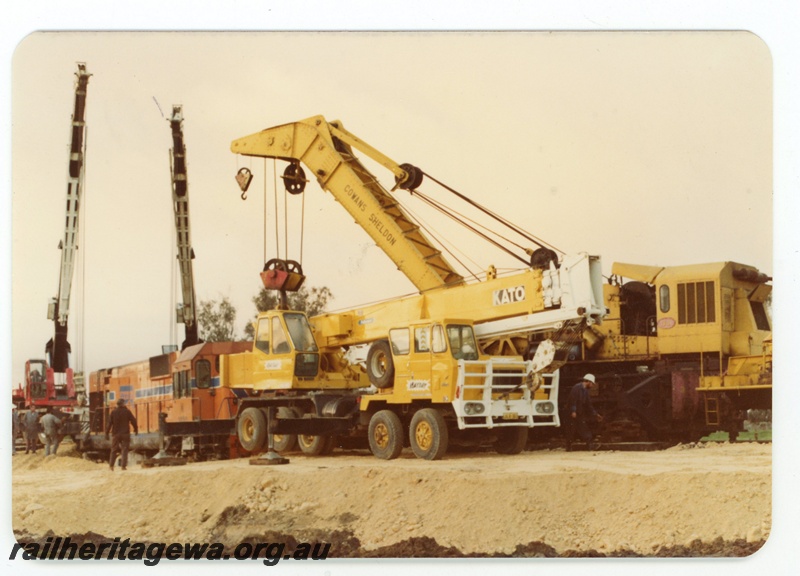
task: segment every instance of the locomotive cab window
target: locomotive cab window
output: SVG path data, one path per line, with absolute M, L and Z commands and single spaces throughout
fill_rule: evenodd
M 190 387 L 190 379 L 188 370 L 183 370 L 173 374 L 173 398 L 181 398 L 189 396 L 191 392 Z
M 659 293 L 660 311 L 663 313 L 667 313 L 670 309 L 670 290 L 668 285 L 661 285 L 659 289 Z
M 209 360 L 198 360 L 195 364 L 195 370 L 197 387 L 200 389 L 207 389 L 211 387 L 211 366 Z

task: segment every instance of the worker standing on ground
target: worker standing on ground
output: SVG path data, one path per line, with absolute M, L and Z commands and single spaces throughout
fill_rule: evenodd
M 599 422 L 602 418 L 593 407 L 589 391 L 595 384 L 595 376 L 591 374 L 586 374 L 581 381 L 574 385 L 570 392 L 568 405 L 569 411 L 569 416 L 567 428 L 566 447 L 567 451 L 572 451 L 572 444 L 576 437 L 585 442 L 589 450 L 594 450 L 599 447 L 592 443 L 593 435 L 588 421 L 590 418 Z
M 16 441 L 21 429 L 22 424 L 20 415 L 15 405 L 13 405 L 12 412 L 12 454 L 16 454 Z
M 53 413 L 52 407 L 48 407 L 47 412 L 41 419 L 41 422 L 45 437 L 45 456 L 51 455 L 55 456 L 59 445 L 59 435 L 58 433 L 62 423 L 60 419 Z
M 34 408 L 31 408 L 25 415 L 23 421 L 24 433 L 26 441 L 26 455 L 31 451 L 34 455 L 36 452 L 39 429 L 39 418 Z
M 105 433 L 107 440 L 110 432 L 112 433 L 112 440 L 109 461 L 110 470 L 114 470 L 116 454 L 120 453 L 120 464 L 122 470 L 127 470 L 127 464 L 128 452 L 130 444 L 130 426 L 132 425 L 135 434 L 138 434 L 138 425 L 136 419 L 129 409 L 125 405 L 125 400 L 121 398 L 117 401 L 117 407 L 111 412 Z

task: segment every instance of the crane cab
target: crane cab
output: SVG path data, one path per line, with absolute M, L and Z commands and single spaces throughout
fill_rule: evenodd
M 26 362 L 25 373 L 25 401 L 27 406 L 44 408 L 48 406 L 59 407 L 73 407 L 76 403 L 76 395 L 73 377 L 73 370 L 68 367 L 64 373 L 55 372 L 45 359 L 33 359 Z
M 479 361 L 479 352 L 472 324 L 468 321 L 447 319 L 438 321 L 426 320 L 392 328 L 388 332 L 388 340 L 375 341 L 370 347 L 366 363 L 370 382 L 379 389 L 378 396 L 386 397 L 389 402 L 405 403 L 420 399 L 429 399 L 434 402 L 450 402 L 454 399 L 459 360 Z
M 320 365 L 320 353 L 307 317 L 302 311 L 273 310 L 259 314 L 255 327 L 255 335 L 252 350 L 244 353 L 225 355 L 221 358 L 220 375 L 222 386 L 233 388 L 249 389 L 255 391 L 315 388 L 319 387 Z

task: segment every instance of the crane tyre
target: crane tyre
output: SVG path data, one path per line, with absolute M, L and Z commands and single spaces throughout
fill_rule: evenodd
M 387 340 L 380 340 L 373 343 L 369 349 L 366 362 L 367 373 L 369 378 L 370 383 L 380 389 L 391 387 L 394 382 L 394 367 L 390 344 Z
M 443 457 L 448 448 L 449 436 L 446 423 L 440 411 L 433 408 L 424 408 L 417 411 L 412 418 L 410 425 L 410 444 L 413 452 L 419 458 L 429 460 L 437 460 Z
M 403 429 L 402 424 L 398 416 L 390 410 L 381 410 L 373 415 L 370 420 L 368 431 L 369 446 L 374 456 L 382 459 L 389 460 L 397 458 L 401 453 L 403 446 Z
M 511 455 L 521 453 L 525 448 L 527 444 L 529 428 L 522 426 L 512 426 L 514 427 L 500 428 L 497 432 L 497 438 L 494 444 L 495 451 L 500 454 Z
M 263 412 L 259 409 L 254 407 L 250 407 L 244 409 L 239 416 L 237 423 L 237 436 L 243 449 L 249 452 L 259 452 L 264 445 L 267 434 L 267 422 Z
M 273 434 L 273 447 L 276 452 L 288 452 L 294 450 L 297 445 L 297 435 L 293 434 Z M 286 406 L 280 406 L 277 410 L 277 414 L 278 418 L 296 418 L 297 414 L 295 410 Z
M 319 456 L 328 454 L 333 448 L 333 437 L 329 436 L 301 435 L 297 435 L 297 443 L 301 451 L 305 454 L 311 456 Z

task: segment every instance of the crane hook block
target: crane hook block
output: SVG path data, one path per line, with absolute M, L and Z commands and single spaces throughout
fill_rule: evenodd
M 294 195 L 300 194 L 303 192 L 308 181 L 302 168 L 299 163 L 293 162 L 286 167 L 282 176 L 286 191 Z
M 301 287 L 305 279 L 303 274 L 301 265 L 297 262 L 292 260 L 285 260 L 276 258 L 268 261 L 260 275 L 265 288 L 290 292 L 298 291 Z
M 243 166 L 237 173 L 235 178 L 242 192 L 241 196 L 243 200 L 246 199 L 246 193 L 252 180 L 253 176 L 251 171 L 247 168 Z

